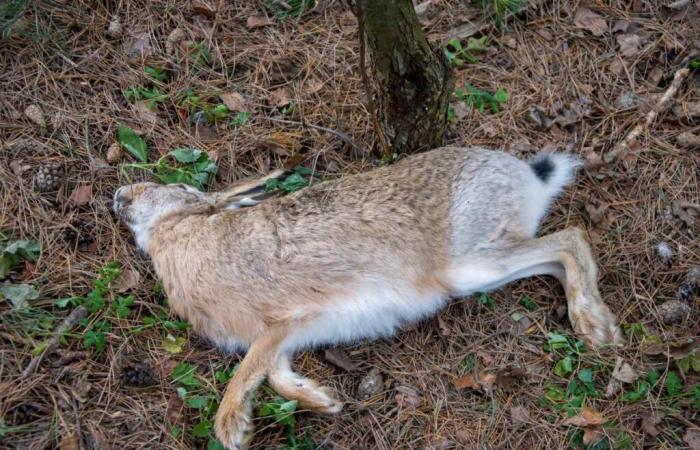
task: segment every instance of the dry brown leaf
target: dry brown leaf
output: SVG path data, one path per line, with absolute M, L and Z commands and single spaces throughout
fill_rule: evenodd
M 646 434 L 651 435 L 649 436 L 655 437 L 660 434 L 660 430 L 656 427 L 661 423 L 661 418 L 654 414 L 651 414 L 643 416 L 641 424 L 642 424 L 642 428 Z
M 384 387 L 382 374 L 378 368 L 373 368 L 361 381 L 358 386 L 358 397 L 362 400 L 366 400 L 382 392 Z
M 491 392 L 497 379 L 497 374 L 489 373 L 485 371 L 481 371 L 478 376 L 478 382 L 484 392 Z
M 590 203 L 585 203 L 585 209 L 587 214 L 592 224 L 596 226 L 601 224 L 605 218 L 606 215 L 609 208 L 608 204 L 602 204 L 597 207 Z
M 683 132 L 676 137 L 676 141 L 679 145 L 687 147 L 696 147 L 700 146 L 700 135 L 695 134 L 691 132 Z
M 623 358 L 618 357 L 613 371 L 612 376 L 619 381 L 626 383 L 633 383 L 639 379 L 639 374 L 634 370 L 630 364 L 624 362 Z
M 358 368 L 347 353 L 343 350 L 339 348 L 330 348 L 325 350 L 324 355 L 325 360 L 340 368 L 349 372 L 353 372 L 358 370 Z
M 241 94 L 237 92 L 232 92 L 228 93 L 220 94 L 219 96 L 225 105 L 232 111 L 242 112 L 247 111 L 245 98 Z
M 110 285 L 110 288 L 114 289 L 118 293 L 123 293 L 129 290 L 136 288 L 140 283 L 141 277 L 139 272 L 130 268 L 123 269 L 119 277 L 114 280 Z
M 24 111 L 25 116 L 30 119 L 33 123 L 41 128 L 46 128 L 47 125 L 44 116 L 43 112 L 39 106 L 33 104 L 26 107 Z
M 570 425 L 580 427 L 586 427 L 602 425 L 606 420 L 602 415 L 602 414 L 588 407 L 584 406 L 580 414 L 576 416 L 568 418 L 563 421 L 563 425 Z
M 77 207 L 84 206 L 90 203 L 92 199 L 92 184 L 87 184 L 80 186 L 76 187 L 71 194 L 68 200 L 69 205 L 73 207 Z
M 438 323 L 438 327 L 441 336 L 450 336 L 451 332 L 449 327 L 442 317 L 439 315 L 437 318 Z
M 274 24 L 274 21 L 269 18 L 265 16 L 259 15 L 254 15 L 248 17 L 246 21 L 246 25 L 248 29 L 255 29 L 264 27 L 269 26 Z
M 637 34 L 628 33 L 618 35 L 616 39 L 620 48 L 622 55 L 629 58 L 636 56 L 641 51 L 641 47 L 643 43 L 642 37 Z
M 525 408 L 521 406 L 514 406 L 516 407 L 511 407 L 510 412 L 511 416 L 511 420 L 513 424 L 522 423 L 528 423 L 530 419 L 529 411 Z
M 12 160 L 9 165 L 14 175 L 19 178 L 21 177 L 23 173 L 30 169 L 31 169 L 31 165 L 25 163 L 21 160 Z
M 597 426 L 593 427 L 586 427 L 583 434 L 582 439 L 584 445 L 588 445 L 593 444 L 600 440 L 604 435 L 602 430 Z
M 274 107 L 279 108 L 283 107 L 291 103 L 291 95 L 288 89 L 283 87 L 271 91 L 267 99 L 269 105 Z
M 76 431 L 72 433 L 67 435 L 61 438 L 60 446 L 60 450 L 80 450 L 80 438 Z
M 606 387 L 605 395 L 608 399 L 616 395 L 621 391 L 622 387 L 622 383 L 617 380 L 613 378 L 611 378 L 607 386 Z
M 395 388 L 397 393 L 395 397 L 398 406 L 402 408 L 408 408 L 415 409 L 422 404 L 422 398 L 414 388 L 408 386 L 400 385 Z
M 700 428 L 691 428 L 689 427 L 683 437 L 683 439 L 689 446 L 690 450 L 700 450 Z
M 92 450 L 111 450 L 111 446 L 105 435 L 99 427 L 90 425 L 88 428 L 89 432 L 88 437 L 87 435 L 88 447 Z
M 506 389 L 510 389 L 520 380 L 524 379 L 527 374 L 522 368 L 518 367 L 507 367 L 498 370 L 495 375 L 495 384 L 501 388 Z
M 477 390 L 481 390 L 481 386 L 475 379 L 473 375 L 468 374 L 454 380 L 453 383 L 457 390 L 462 390 L 467 388 Z
M 466 117 L 470 109 L 464 101 L 459 101 L 453 104 L 453 110 L 455 114 L 457 121 L 460 121 Z
M 354 14 L 349 9 L 340 14 L 339 19 L 339 24 L 341 29 L 341 33 L 345 35 L 351 34 L 358 29 L 358 25 L 357 20 Z
M 115 163 L 120 161 L 123 155 L 120 144 L 114 141 L 109 147 L 106 154 L 107 161 L 111 163 Z
M 147 31 L 133 33 L 125 43 L 125 51 L 128 58 L 134 59 L 147 57 L 151 53 L 150 40 L 150 33 Z
M 216 9 L 208 3 L 202 0 L 192 0 L 191 6 L 194 13 L 196 14 L 200 14 L 206 17 L 210 18 L 214 18 L 216 14 Z
M 180 28 L 176 28 L 171 31 L 166 39 L 165 47 L 167 55 L 170 55 L 174 53 L 176 47 L 179 42 L 185 39 L 186 35 L 185 31 Z
M 184 423 L 184 403 L 183 401 L 176 392 L 173 392 L 169 398 L 166 410 L 166 416 L 168 420 L 171 425 L 176 425 Z
M 630 25 L 629 21 L 625 20 L 616 20 L 614 24 L 612 29 L 612 33 L 623 32 L 623 33 L 627 31 Z
M 158 116 L 156 112 L 149 108 L 147 100 L 142 100 L 134 102 L 134 110 L 136 111 L 138 118 L 144 122 L 151 124 L 156 124 L 158 120 Z
M 575 11 L 574 24 L 578 27 L 587 30 L 595 36 L 603 36 L 608 30 L 608 26 L 605 19 L 597 13 L 585 7 L 580 7 Z

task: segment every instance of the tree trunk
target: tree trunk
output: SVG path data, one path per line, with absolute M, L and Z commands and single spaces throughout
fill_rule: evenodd
M 398 154 L 432 149 L 443 144 L 447 122 L 448 102 L 453 86 L 449 63 L 439 49 L 434 50 L 428 42 L 419 23 L 411 0 L 356 0 L 358 21 L 368 47 L 371 58 L 372 72 L 377 90 L 378 107 L 376 112 L 393 153 Z

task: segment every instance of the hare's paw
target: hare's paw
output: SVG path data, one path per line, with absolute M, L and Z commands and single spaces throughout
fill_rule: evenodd
M 575 330 L 586 343 L 594 347 L 612 344 L 623 344 L 622 332 L 617 324 L 617 318 L 603 301 L 595 296 L 587 297 L 580 295 L 575 299 L 574 304 L 569 304 L 569 314 L 570 320 Z
M 218 440 L 229 450 L 245 450 L 248 446 L 250 440 L 252 436 L 253 428 L 252 422 L 249 416 L 244 411 L 229 410 L 220 408 L 216 415 L 215 424 L 215 434 Z

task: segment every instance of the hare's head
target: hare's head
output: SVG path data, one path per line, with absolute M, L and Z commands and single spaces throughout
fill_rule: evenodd
M 206 194 L 190 186 L 183 184 L 160 185 L 155 183 L 145 182 L 123 186 L 117 189 L 114 195 L 113 210 L 127 225 L 134 235 L 137 244 L 141 250 L 146 251 L 150 230 L 154 224 L 163 218 L 173 213 L 190 210 L 196 210 L 203 206 L 207 206 L 209 202 Z

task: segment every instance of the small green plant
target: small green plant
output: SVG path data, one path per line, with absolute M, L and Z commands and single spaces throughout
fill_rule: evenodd
M 179 96 L 178 105 L 187 110 L 189 119 L 193 123 L 203 122 L 211 124 L 221 120 L 225 120 L 229 116 L 230 112 L 229 108 L 225 104 L 210 101 L 203 96 L 195 94 L 191 89 L 187 89 Z M 242 124 L 247 119 L 246 112 L 242 117 L 240 112 L 236 117 L 239 120 L 243 120 Z
M 35 261 L 39 254 L 40 250 L 39 244 L 35 241 L 31 240 L 11 240 L 0 232 L 0 279 L 4 278 L 23 261 Z
M 135 131 L 128 127 L 123 125 L 118 125 L 118 138 L 119 144 L 140 161 L 145 164 L 148 159 L 148 152 L 147 145 L 144 139 L 139 136 Z
M 111 330 L 111 323 L 104 321 L 100 321 L 96 322 L 91 325 L 87 319 L 85 319 L 82 324 L 87 328 L 83 335 L 83 347 L 86 349 L 94 349 L 97 353 L 101 353 L 106 346 L 107 340 L 107 335 Z
M 524 296 L 521 300 L 520 303 L 529 311 L 535 311 L 538 307 L 537 303 L 532 299 L 528 296 Z
M 211 53 L 207 47 L 206 43 L 202 41 L 197 42 L 189 44 L 189 53 L 195 67 L 196 68 L 210 65 L 212 60 Z
M 481 112 L 484 112 L 486 107 L 489 107 L 492 113 L 498 113 L 501 109 L 502 105 L 506 103 L 509 97 L 507 92 L 501 88 L 497 89 L 493 94 L 476 88 L 470 85 L 466 85 L 464 89 L 459 89 L 455 90 L 454 95 L 458 100 L 465 101 L 466 104 L 477 109 Z
M 688 66 L 692 69 L 700 69 L 700 59 L 692 59 L 688 62 Z
M 234 126 L 239 126 L 243 125 L 247 122 L 250 117 L 251 114 L 248 112 L 238 112 L 229 122 L 230 125 L 236 127 Z
M 516 13 L 526 6 L 528 4 L 528 0 L 479 0 L 484 11 L 485 15 L 493 20 L 500 26 L 505 25 L 506 16 L 509 14 Z
M 280 190 L 286 193 L 289 193 L 297 191 L 309 185 L 310 180 L 315 176 L 313 170 L 305 167 L 297 166 L 299 167 L 294 168 L 290 175 L 286 176 L 284 180 L 276 179 L 271 179 L 267 181 L 265 187 L 266 191 L 271 191 Z
M 131 102 L 142 100 L 146 100 L 146 104 L 148 108 L 154 110 L 158 104 L 166 101 L 170 97 L 167 95 L 162 93 L 157 87 L 147 88 L 138 86 L 134 87 L 130 87 L 123 91 L 123 94 L 126 99 Z
M 168 76 L 164 69 L 157 67 L 147 66 L 143 69 L 148 78 L 155 82 L 162 83 L 167 80 Z
M 494 309 L 496 305 L 495 301 L 492 297 L 485 293 L 480 293 L 478 299 L 478 304 L 484 306 L 489 309 Z
M 483 36 L 480 38 L 468 38 L 466 47 L 463 47 L 460 40 L 456 38 L 451 39 L 446 45 L 443 50 L 445 56 L 453 67 L 462 67 L 467 62 L 473 64 L 478 63 L 477 53 L 482 53 L 488 50 L 488 36 Z
M 282 20 L 286 20 L 290 18 L 298 18 L 305 12 L 311 11 L 316 4 L 316 0 L 288 0 L 285 2 L 271 0 L 267 0 L 264 5 L 269 12 Z
M 0 35 L 3 39 L 7 38 L 15 32 L 24 27 L 24 19 L 23 17 L 28 8 L 29 2 L 26 0 L 9 0 L 0 3 Z
M 127 164 L 122 168 L 135 168 L 149 171 L 164 184 L 183 183 L 190 185 L 199 189 L 203 189 L 217 172 L 218 168 L 217 164 L 211 159 L 207 153 L 200 150 L 185 147 L 172 150 L 166 155 L 160 158 L 154 163 L 147 162 Z

